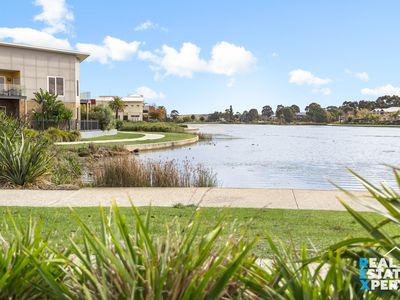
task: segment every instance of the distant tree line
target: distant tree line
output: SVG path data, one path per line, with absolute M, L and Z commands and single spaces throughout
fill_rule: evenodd
M 338 122 L 355 123 L 378 123 L 381 121 L 379 116 L 371 112 L 375 109 L 382 109 L 392 107 L 400 107 L 400 96 L 383 96 L 378 98 L 374 101 L 363 100 L 355 101 L 344 101 L 341 106 L 328 106 L 324 108 L 320 104 L 313 102 L 305 107 L 305 111 L 301 114 L 300 107 L 294 104 L 290 106 L 278 105 L 275 110 L 269 105 L 262 106 L 261 113 L 255 108 L 251 108 L 242 112 L 234 112 L 232 105 L 223 112 L 216 111 L 208 115 L 208 118 L 204 120 L 210 122 L 247 123 L 258 122 L 258 121 L 286 123 L 299 122 L 324 123 Z M 393 116 L 393 121 L 397 121 L 397 116 Z M 391 121 L 386 118 L 385 121 Z

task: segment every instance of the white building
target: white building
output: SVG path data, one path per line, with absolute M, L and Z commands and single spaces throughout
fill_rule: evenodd
M 119 116 L 118 116 L 120 120 L 131 121 L 143 121 L 144 101 L 144 97 L 141 95 L 130 95 L 122 98 L 125 104 L 125 108 L 119 112 Z M 96 105 L 108 105 L 112 101 L 115 96 L 100 96 L 96 98 Z

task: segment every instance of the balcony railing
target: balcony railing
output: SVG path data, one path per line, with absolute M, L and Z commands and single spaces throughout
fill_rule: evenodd
M 24 96 L 25 90 L 23 86 L 16 84 L 0 84 L 0 96 L 13 97 L 15 97 Z

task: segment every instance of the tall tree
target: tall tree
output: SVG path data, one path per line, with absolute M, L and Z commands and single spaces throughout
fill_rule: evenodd
M 259 118 L 259 114 L 257 109 L 253 108 L 249 110 L 248 115 L 248 120 L 251 122 L 257 121 Z
M 115 117 L 118 121 L 119 111 L 121 111 L 125 108 L 125 104 L 123 100 L 118 96 L 115 96 L 111 102 L 110 101 L 109 106 L 115 113 Z
M 326 123 L 328 120 L 328 115 L 326 110 L 321 107 L 318 103 L 312 103 L 305 108 L 307 116 L 308 116 L 311 121 L 318 123 Z
M 262 116 L 264 116 L 268 118 L 270 118 L 273 114 L 274 113 L 271 106 L 267 105 L 263 107 L 262 110 Z
M 299 106 L 298 106 L 294 104 L 291 106 L 290 107 L 293 111 L 295 113 L 300 113 L 300 109 Z
M 171 111 L 171 118 L 175 121 L 179 116 L 179 112 L 178 111 L 174 109 L 174 110 Z

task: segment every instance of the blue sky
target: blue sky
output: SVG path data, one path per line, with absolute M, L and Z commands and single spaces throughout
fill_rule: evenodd
M 22 0 L 7 2 L 7 12 L 0 18 L 0 40 L 89 51 L 92 55 L 90 60 L 83 62 L 81 66 L 81 91 L 91 91 L 92 96 L 105 95 L 126 95 L 138 92 L 145 94 L 147 102 L 165 105 L 169 110 L 177 109 L 182 113 L 201 113 L 223 110 L 231 104 L 236 112 L 269 104 L 275 109 L 277 104 L 289 105 L 296 103 L 302 108 L 314 101 L 326 105 L 337 105 L 346 100 L 374 99 L 385 94 L 400 94 L 399 26 L 397 13 L 400 9 L 399 1 L 268 1 L 264 0 L 242 1 L 133 1 Z

